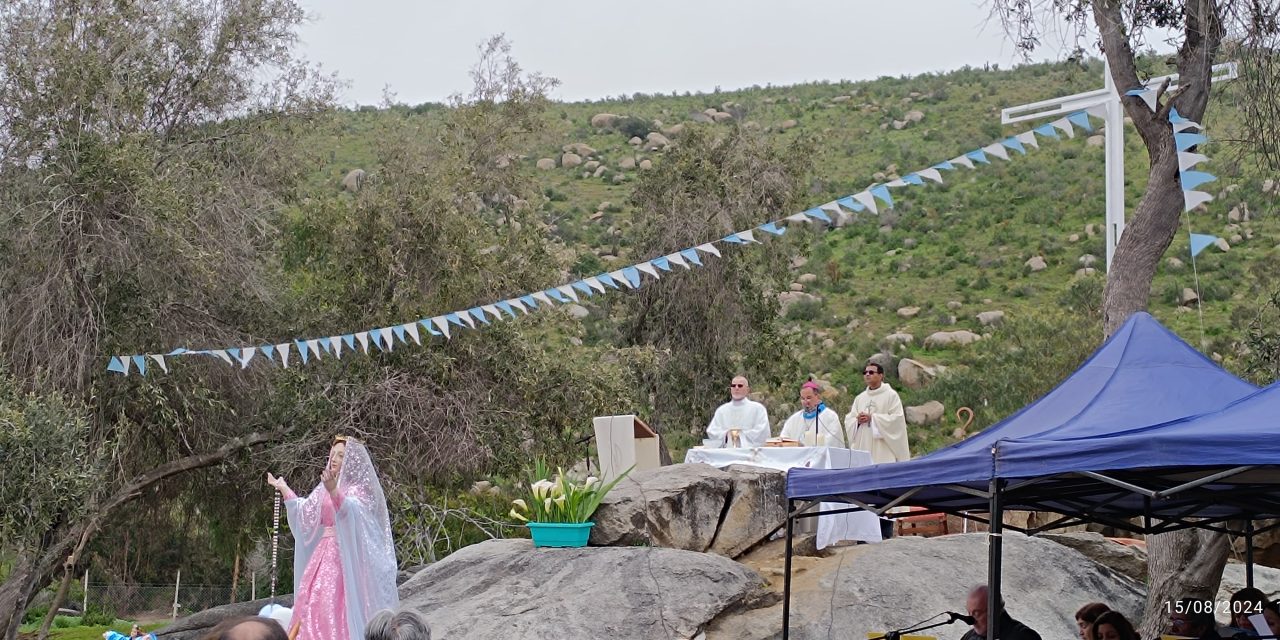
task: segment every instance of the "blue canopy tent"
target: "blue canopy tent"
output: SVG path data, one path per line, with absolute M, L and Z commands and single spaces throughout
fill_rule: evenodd
M 1280 517 L 1280 503 L 1263 494 L 1280 487 L 1280 467 L 1262 471 L 1248 464 L 1280 465 L 1280 442 L 1242 457 L 1244 444 L 1270 436 L 1280 424 L 1280 393 L 1271 394 L 1270 422 L 1265 409 L 1255 409 L 1257 421 L 1232 427 L 1233 436 L 1220 439 L 1218 432 L 1231 418 L 1214 423 L 1213 443 L 1194 422 L 1253 402 L 1257 388 L 1221 369 L 1145 313 L 1136 313 L 1079 368 L 1049 393 L 1003 421 L 966 440 L 911 461 L 845 470 L 794 469 L 787 476 L 788 534 L 796 518 L 820 515 L 806 511 L 819 502 L 843 502 L 884 515 L 895 506 L 910 505 L 990 523 L 991 599 L 998 597 L 1001 519 L 1005 508 L 1063 513 L 1059 520 L 1023 532 L 1032 533 L 1087 522 L 1098 522 L 1141 533 L 1155 533 L 1193 526 L 1213 529 L 1231 517 Z M 789 623 L 790 539 L 788 535 L 787 574 L 784 589 L 784 620 Z M 1161 440 L 1163 433 L 1178 434 L 1169 441 Z M 991 513 L 989 520 L 968 511 Z M 1128 519 L 1142 517 L 1141 525 Z

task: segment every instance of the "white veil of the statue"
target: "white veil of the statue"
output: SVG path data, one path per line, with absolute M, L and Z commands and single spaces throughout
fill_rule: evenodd
M 397 565 L 385 497 L 367 449 L 360 443 L 348 439 L 337 488 L 341 503 L 336 515 L 335 529 L 342 566 L 347 620 L 351 640 L 362 640 L 368 620 L 381 609 L 394 609 L 398 603 L 396 580 Z M 304 571 L 324 533 L 320 517 L 325 497 L 323 484 L 319 484 L 307 498 L 287 501 L 289 523 L 296 539 L 294 580 L 295 596 Z

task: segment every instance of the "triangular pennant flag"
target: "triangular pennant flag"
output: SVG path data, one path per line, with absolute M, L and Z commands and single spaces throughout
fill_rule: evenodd
M 811 220 L 805 213 L 801 212 L 786 217 L 785 220 L 793 222 L 810 222 Z
M 148 355 L 165 373 L 169 373 L 165 359 L 165 356 L 157 354 Z
M 184 354 L 188 353 L 188 349 L 181 347 L 179 347 L 166 354 L 167 355 L 171 356 Z
M 418 330 L 417 323 L 413 322 L 414 323 L 408 323 L 401 325 L 404 331 L 408 333 L 416 345 L 421 345 L 421 341 L 420 334 Z
M 1171 107 L 1169 117 L 1170 122 L 1175 124 L 1182 123 L 1191 122 L 1191 121 L 1182 116 L 1177 110 L 1176 107 Z
M 509 315 L 513 318 L 515 318 L 516 314 L 510 302 L 504 300 L 499 302 L 495 305 L 501 310 Z
M 303 364 L 307 364 L 310 357 L 309 350 L 304 341 L 296 339 L 295 338 L 294 343 L 301 357 Z
M 707 244 L 698 245 L 696 249 L 703 252 L 712 254 L 717 257 L 721 257 L 719 250 L 710 243 L 705 243 Z
M 554 304 L 550 297 L 543 291 L 539 291 L 531 294 L 534 299 L 548 306 L 554 306 Z
M 118 356 L 112 356 L 106 370 L 127 375 L 128 368 L 127 361 Z
M 1213 200 L 1213 196 L 1208 193 L 1200 191 L 1184 191 L 1184 211 L 1190 211 L 1202 204 Z
M 341 337 L 346 346 L 350 350 L 355 350 L 354 342 L 355 338 L 354 334 L 345 334 Z
M 585 282 L 589 287 L 605 294 L 606 290 L 604 285 L 597 276 L 591 276 L 593 277 L 584 278 L 583 282 Z
M 382 328 L 377 330 L 381 337 L 381 343 L 387 351 L 393 350 L 394 344 L 392 328 Z
M 1049 137 L 1055 139 L 1061 139 L 1052 123 L 1042 125 L 1033 129 L 1032 132 L 1045 137 Z
M 923 179 L 918 175 L 914 173 L 903 176 L 903 181 L 909 184 L 920 186 L 924 185 Z
M 513 308 L 520 311 L 525 314 L 531 313 L 530 312 L 529 308 L 523 303 L 521 299 L 516 298 L 512 298 L 507 301 Z
M 1207 156 L 1200 154 L 1189 152 L 1179 152 L 1178 155 L 1180 170 L 1184 171 L 1190 169 L 1200 163 L 1208 160 Z
M 653 259 L 652 263 L 660 269 L 664 271 L 671 271 L 670 259 L 664 256 Z M 781 235 L 783 230 L 779 230 L 777 235 Z M 768 225 L 773 225 L 773 223 L 765 223 Z
M 435 336 L 440 336 L 444 335 L 434 326 L 432 318 L 419 319 L 418 324 L 427 330 L 430 335 Z M 499 313 L 494 315 L 500 317 Z
M 229 348 L 225 350 L 231 357 L 233 359 L 238 361 L 240 357 L 240 348 Z
M 666 255 L 671 262 L 679 266 L 683 267 L 687 270 L 692 269 L 681 252 Z
M 392 328 L 395 337 L 399 339 L 401 343 L 406 342 L 406 336 L 407 332 L 403 325 L 398 325 Z
M 257 352 L 257 347 L 248 347 L 243 349 L 239 359 L 242 369 L 246 368 Z
M 1183 171 L 1179 173 L 1183 190 L 1191 190 L 1205 183 L 1217 180 L 1216 176 L 1200 171 Z
M 495 304 L 491 304 L 487 305 L 482 305 L 481 308 L 487 314 L 496 318 L 494 319 L 500 319 L 501 313 L 498 308 Z
M 604 285 L 614 289 L 619 289 L 620 287 L 611 275 L 607 273 L 602 273 L 595 277 Z
M 474 328 L 474 326 L 471 322 L 468 316 L 458 314 L 457 312 L 452 312 L 444 316 L 448 322 L 462 328 Z
M 973 161 L 966 155 L 961 155 L 963 156 L 958 156 L 950 160 L 949 162 L 961 165 L 971 169 L 975 168 Z
M 1092 132 L 1093 128 L 1087 113 L 1083 112 L 1075 112 L 1067 116 L 1068 121 L 1082 128 L 1087 132 Z
M 1034 148 L 1039 148 L 1038 140 L 1032 131 L 1026 131 L 1015 136 L 1015 139 L 1022 144 L 1030 146 Z
M 519 301 L 527 307 L 531 309 L 536 309 L 538 305 L 538 301 L 530 295 L 526 294 L 519 297 Z
M 218 349 L 220 350 L 212 350 L 208 351 L 209 354 L 220 358 L 228 364 L 233 364 L 232 359 L 225 350 Z
M 981 149 L 979 149 L 985 153 L 1007 161 L 1010 159 L 1005 148 L 1002 143 L 993 143 Z
M 829 224 L 832 223 L 832 219 L 819 207 L 814 207 L 804 212 L 805 215 L 820 220 Z
M 1192 258 L 1196 256 L 1207 247 L 1212 245 L 1219 239 L 1212 235 L 1190 233 L 1190 250 Z
M 1172 126 L 1175 133 L 1183 132 L 1189 130 L 1198 130 L 1201 128 L 1199 124 L 1189 121 L 1179 123 L 1173 123 Z
M 623 269 L 608 272 L 608 276 L 616 283 L 621 283 L 625 285 L 630 289 L 634 289 L 637 285 L 632 285 L 629 277 L 625 274 Z M 638 281 L 638 272 L 636 275 Z M 632 267 L 628 267 L 625 269 L 629 269 Z
M 276 347 L 273 345 L 267 344 L 269 345 L 262 345 L 259 349 L 264 355 L 268 360 L 274 361 Z
M 490 321 L 484 311 L 479 307 L 474 307 L 467 312 L 475 319 L 485 324 L 490 324 Z
M 655 279 L 660 279 L 660 276 L 656 269 L 650 261 L 646 261 L 635 265 L 638 270 L 642 272 L 650 275 Z
M 898 188 L 907 186 L 908 184 L 903 178 L 899 178 L 897 179 L 891 180 L 883 185 L 891 188 Z
M 703 266 L 700 257 L 694 249 L 680 250 L 679 255 L 693 264 L 699 266 Z M 689 265 L 682 265 L 687 267 Z
M 340 360 L 343 346 L 343 340 L 342 336 L 333 336 L 333 337 L 328 338 L 331 352 Z
M 854 196 L 850 195 L 851 196 L 846 196 L 835 201 L 839 205 L 856 212 L 860 212 L 866 210 L 865 206 L 854 199 Z M 934 170 L 925 170 L 928 171 L 932 171 L 937 172 Z
M 572 283 L 572 287 L 588 296 L 592 296 L 592 291 L 591 287 L 588 283 L 582 280 Z
M 1107 106 L 1104 104 L 1096 104 L 1086 108 L 1084 112 L 1101 120 L 1105 121 L 1107 117 Z
M 965 154 L 965 157 L 971 160 L 981 163 L 990 164 L 990 160 L 986 156 L 982 149 L 978 149 Z
M 332 349 L 331 338 L 320 339 L 320 345 L 323 350 L 328 353 L 332 354 Z
M 883 201 L 887 206 L 891 208 L 894 206 L 894 202 L 887 187 L 883 185 L 877 185 L 870 188 L 869 191 L 873 196 Z
M 290 353 L 290 343 L 284 343 L 275 345 L 275 350 L 279 354 L 283 368 L 288 368 Z
M 956 170 L 951 161 L 945 161 L 934 165 L 930 168 L 952 171 Z
M 1195 146 L 1208 142 L 1208 138 L 1202 134 L 1190 133 L 1174 133 L 1175 143 L 1178 151 L 1185 151 Z
M 1157 108 L 1156 91 L 1150 89 L 1140 88 L 1127 91 L 1125 95 L 1130 96 L 1137 97 L 1143 100 L 1143 101 L 1153 113 Z
M 313 356 L 318 359 L 322 356 L 320 356 L 319 341 L 316 339 L 312 339 L 306 341 L 307 346 L 310 350 Z
M 579 300 L 577 293 L 571 285 L 562 285 L 555 288 L 567 301 L 578 302 Z
M 731 244 L 745 244 L 745 242 L 736 235 L 738 234 L 731 234 L 721 239 L 721 241 L 730 243 Z
M 360 344 L 362 349 L 365 354 L 368 354 L 369 346 L 369 331 L 362 331 L 354 334 L 355 337 Z
M 436 316 L 431 319 L 431 324 L 434 324 L 436 329 L 439 329 L 445 338 L 453 338 L 449 333 L 449 321 L 444 319 L 444 316 Z M 510 305 L 506 302 L 499 302 L 499 305 Z M 512 312 L 512 317 L 516 316 L 515 312 Z
M 639 270 L 633 266 L 622 269 L 620 274 L 627 284 L 628 283 L 632 289 L 640 287 L 641 282 L 641 278 Z
M 864 191 L 852 195 L 851 197 L 868 209 L 874 214 L 878 214 L 878 211 L 874 196 L 868 191 Z
M 782 236 L 787 229 L 778 227 L 774 222 L 768 222 L 757 227 L 761 230 L 776 236 Z M 656 264 L 657 260 L 654 261 Z
M 381 334 L 379 329 L 371 329 L 368 333 L 371 343 L 386 352 L 387 348 L 382 342 Z
M 138 371 L 140 375 L 145 376 L 146 372 L 146 363 L 144 355 L 133 355 L 132 357 L 133 365 Z
M 1074 128 L 1068 118 L 1061 118 L 1050 123 L 1053 127 L 1066 133 L 1068 138 L 1075 138 L 1075 133 Z
M 1024 156 L 1027 152 L 1021 141 L 1015 137 L 1009 137 L 1002 141 L 1001 140 L 1001 145 L 1010 149 L 1017 151 Z
M 567 304 L 573 302 L 556 288 L 551 288 L 544 291 L 543 293 L 548 296 L 556 302 L 563 304 Z
M 935 168 L 928 168 L 918 172 L 919 175 L 940 184 L 943 184 L 943 180 L 940 171 Z

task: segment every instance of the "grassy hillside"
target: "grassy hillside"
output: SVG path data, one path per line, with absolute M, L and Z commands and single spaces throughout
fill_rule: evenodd
M 1059 310 L 1083 316 L 1099 302 L 1105 252 L 1103 235 L 1104 185 L 1102 140 L 1083 136 L 1044 141 L 1025 156 L 944 174 L 945 184 L 893 190 L 897 207 L 878 216 L 861 213 L 853 223 L 820 236 L 793 275 L 802 289 L 818 299 L 792 305 L 784 316 L 809 371 L 836 386 L 834 402 L 843 412 L 861 382 L 860 368 L 867 357 L 880 351 L 972 371 L 999 358 L 1009 330 L 982 326 L 976 314 L 998 309 L 1017 330 L 1073 340 L 1062 354 L 1037 354 L 1002 364 L 991 376 L 1029 376 L 1057 355 L 1059 369 L 1068 370 L 1101 339 L 1093 324 L 1068 331 L 1055 324 L 1018 324 Z M 1001 127 L 1000 108 L 1100 86 L 1102 68 L 1098 62 L 1030 65 L 1010 70 L 963 69 L 944 74 L 848 83 L 820 83 L 693 95 L 647 96 L 552 106 L 552 133 L 533 143 L 518 163 L 542 183 L 544 222 L 569 279 L 646 259 L 629 251 L 630 186 L 643 161 L 662 163 L 662 150 L 645 151 L 627 140 L 656 130 L 679 144 L 674 127 L 758 127 L 781 142 L 796 136 L 811 136 L 818 145 L 810 204 L 817 205 L 1029 129 L 1039 123 Z M 1212 143 L 1205 150 L 1211 161 L 1201 168 L 1221 178 L 1207 186 L 1218 198 L 1185 221 L 1193 231 L 1227 237 L 1231 250 L 1207 249 L 1196 262 L 1203 305 L 1203 351 L 1237 367 L 1241 334 L 1280 272 L 1273 207 L 1279 188 L 1268 194 L 1250 158 L 1231 145 Z M 438 104 L 344 113 L 334 136 L 318 141 L 330 161 L 315 174 L 316 189 L 335 190 L 345 172 L 358 167 L 378 175 L 367 134 L 389 118 L 414 119 L 423 136 L 435 136 Z M 1183 288 L 1196 288 L 1185 227 L 1169 249 L 1152 288 L 1151 312 L 1192 344 L 1201 343 L 1201 315 L 1178 301 Z M 957 403 L 978 405 L 980 427 L 1004 414 L 988 403 L 1004 384 L 977 371 L 960 391 L 943 384 L 903 393 L 907 405 L 938 397 L 953 411 Z M 1211 139 L 1235 138 L 1234 95 L 1229 87 L 1217 93 L 1205 123 Z M 1137 134 L 1126 135 L 1126 188 L 1130 210 L 1136 204 L 1145 183 L 1146 157 Z M 935 331 L 962 329 L 989 334 L 986 347 L 923 348 L 924 338 Z M 587 145 L 600 166 L 536 168 L 541 158 L 560 166 L 566 144 Z M 792 389 L 763 389 L 776 422 L 793 409 Z M 942 426 L 921 430 L 920 445 L 927 449 L 946 442 L 954 422 L 949 416 Z M 592 127 L 592 117 L 603 112 L 623 117 L 610 128 Z M 721 122 L 697 122 L 708 108 L 731 114 Z M 894 332 L 912 334 L 913 342 L 894 346 L 883 339 Z M 1034 273 L 1025 262 L 1042 256 L 1048 268 Z M 1093 275 L 1077 272 L 1094 256 Z M 1164 73 L 1151 62 L 1149 73 Z M 587 324 L 603 322 L 594 313 Z

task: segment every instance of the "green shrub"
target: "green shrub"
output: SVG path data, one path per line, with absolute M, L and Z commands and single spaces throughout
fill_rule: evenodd
M 639 137 L 643 139 L 653 130 L 650 122 L 646 120 L 632 116 L 626 116 L 615 121 L 614 128 L 628 139 L 632 137 Z
M 821 301 L 817 300 L 802 300 L 792 304 L 788 309 L 786 313 L 786 319 L 794 321 L 813 321 L 821 314 L 823 305 Z

